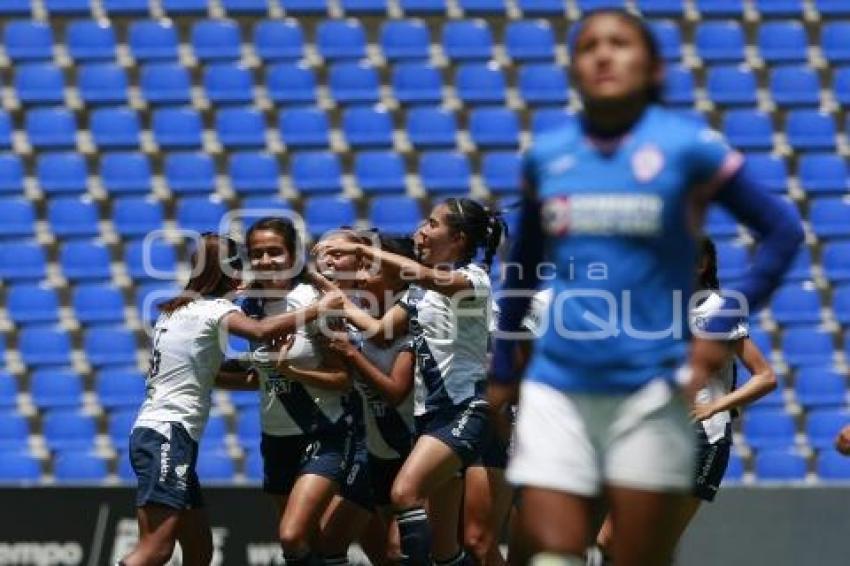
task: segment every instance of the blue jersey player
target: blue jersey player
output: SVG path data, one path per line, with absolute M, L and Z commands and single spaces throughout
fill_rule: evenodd
M 520 522 L 533 563 L 584 564 L 583 552 L 592 535 L 591 511 L 603 493 L 609 503 L 616 532 L 614 552 L 618 565 L 669 564 L 675 540 L 675 518 L 686 500 L 693 481 L 694 441 L 686 393 L 698 388 L 728 359 L 725 345 L 709 336 L 724 334 L 740 320 L 741 310 L 731 316 L 732 307 L 759 308 L 782 278 L 803 237 L 799 216 L 789 205 L 759 189 L 742 166 L 742 156 L 729 148 L 718 134 L 657 104 L 664 72 L 657 46 L 642 20 L 624 11 L 599 11 L 581 21 L 571 43 L 573 80 L 585 108 L 576 121 L 537 139 L 526 156 L 526 190 L 504 287 L 511 291 L 537 288 L 537 268 L 545 257 L 556 266 L 548 328 L 536 344 L 521 391 L 515 452 L 508 468 L 509 480 L 522 487 Z M 708 202 L 717 201 L 757 234 L 760 242 L 748 275 L 705 326 L 706 335 L 690 342 L 690 368 L 685 363 L 689 348 L 688 304 L 691 300 L 696 254 L 695 238 Z M 491 398 L 497 410 L 516 380 L 515 342 L 502 333 L 494 343 Z M 531 293 L 500 297 L 500 331 L 519 330 Z

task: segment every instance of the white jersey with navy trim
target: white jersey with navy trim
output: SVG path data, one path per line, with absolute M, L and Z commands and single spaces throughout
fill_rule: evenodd
M 492 306 L 491 285 L 488 274 L 475 264 L 469 264 L 456 270 L 469 280 L 472 288 L 453 297 L 412 285 L 401 300 L 408 312 L 416 359 L 414 402 L 414 414 L 421 415 L 442 407 L 459 404 L 473 397 L 480 388 L 479 383 L 486 378 L 486 362 Z
M 225 315 L 240 309 L 230 301 L 219 298 L 213 299 L 202 298 L 193 301 L 169 314 L 164 313 L 160 315 L 153 330 L 151 365 L 147 379 L 146 398 L 141 407 L 134 427 L 156 428 L 157 423 L 174 422 L 182 424 L 193 440 L 199 441 L 207 422 L 211 406 L 211 393 L 224 356 L 225 336 L 221 333 L 220 322 Z
M 274 436 L 288 436 L 308 433 L 329 424 L 335 424 L 344 414 L 343 393 L 310 386 L 282 376 L 269 364 L 255 364 L 259 376 L 261 411 L 261 425 L 263 433 Z M 297 368 L 315 370 L 321 366 L 322 354 L 316 342 L 319 335 L 319 328 L 315 321 L 298 328 L 286 358 Z M 284 299 L 262 301 L 263 317 L 303 309 L 318 300 L 319 292 L 309 284 L 298 284 Z M 265 346 L 254 344 L 253 348 L 255 361 L 261 359 Z
M 723 366 L 723 367 L 709 378 L 707 385 L 696 394 L 696 402 L 702 404 L 710 403 L 728 394 L 734 386 L 735 358 L 731 357 Z M 723 305 L 723 297 L 717 293 L 712 293 L 701 304 L 694 308 L 691 314 L 691 320 L 693 325 L 698 328 L 702 326 L 703 321 L 710 319 Z M 727 425 L 732 420 L 729 411 L 723 411 L 701 422 L 706 435 L 710 444 L 716 442 L 724 437 Z M 745 338 L 749 335 L 747 325 L 745 321 L 740 321 L 724 339 L 734 341 Z

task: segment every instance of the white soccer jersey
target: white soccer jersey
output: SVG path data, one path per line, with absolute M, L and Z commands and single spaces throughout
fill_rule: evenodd
M 734 358 L 730 358 L 721 369 L 710 377 L 707 385 L 696 394 L 696 402 L 702 404 L 709 403 L 727 394 L 732 390 L 734 377 Z M 712 293 L 705 301 L 692 310 L 691 316 L 693 325 L 698 328 L 722 307 L 724 301 L 720 294 Z M 701 422 L 710 444 L 716 442 L 724 437 L 727 424 L 732 420 L 729 411 L 723 411 Z M 738 340 L 748 336 L 748 329 L 746 322 L 742 321 L 733 328 L 725 338 L 730 341 Z
M 522 326 L 538 338 L 543 335 L 548 325 L 549 313 L 549 307 L 551 303 L 553 292 L 552 288 L 548 288 L 537 291 L 533 296 L 528 308 L 528 311 L 522 322 Z
M 192 438 L 198 442 L 207 423 L 211 405 L 211 392 L 224 355 L 224 336 L 220 330 L 220 321 L 226 315 L 240 309 L 227 299 L 198 299 L 172 313 L 160 315 L 154 328 L 151 365 L 147 380 L 146 398 L 142 405 L 134 427 L 145 426 L 155 429 L 158 423 L 175 422 L 182 424 Z
M 455 297 L 449 297 L 437 292 L 412 286 L 403 297 L 402 303 L 408 311 L 417 360 L 415 375 L 414 404 L 415 415 L 420 415 L 441 407 L 458 404 L 474 396 L 480 382 L 486 378 L 486 361 L 492 305 L 490 279 L 485 271 L 476 265 L 469 264 L 457 270 L 470 280 L 472 289 Z
M 276 436 L 304 434 L 330 423 L 336 423 L 343 414 L 343 393 L 312 387 L 279 375 L 271 365 L 260 364 L 256 366 L 259 376 L 261 403 L 261 426 L 265 434 Z M 319 328 L 315 321 L 299 328 L 295 335 L 295 340 L 288 353 L 287 359 L 297 368 L 315 370 L 321 366 L 322 354 L 316 342 L 319 335 Z M 299 284 L 284 299 L 263 302 L 264 317 L 305 308 L 319 299 L 319 294 L 311 285 Z M 255 345 L 254 354 L 256 359 L 261 357 L 265 347 L 261 345 Z

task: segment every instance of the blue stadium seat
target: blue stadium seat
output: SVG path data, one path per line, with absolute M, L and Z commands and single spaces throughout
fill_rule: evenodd
M 528 64 L 521 67 L 519 71 L 518 83 L 520 95 L 527 105 L 565 105 L 568 101 L 568 94 L 567 75 L 565 69 L 555 64 Z
M 215 191 L 215 180 L 216 172 L 214 160 L 208 155 L 202 152 L 177 152 L 166 155 L 164 166 L 165 179 L 168 187 L 172 193 L 178 195 L 194 193 L 211 193 Z
M 420 20 L 390 20 L 382 23 L 380 30 L 380 43 L 382 52 L 385 58 L 391 62 L 410 60 L 427 60 L 430 55 L 430 33 L 425 23 Z
M 336 63 L 330 67 L 328 82 L 332 97 L 338 104 L 373 104 L 378 103 L 380 83 L 377 72 L 372 65 L 365 62 L 356 62 Z
M 15 70 L 14 83 L 14 89 L 17 97 L 23 105 L 36 104 L 64 104 L 64 94 L 65 82 L 61 70 L 51 63 L 31 63 L 18 65 Z
M 393 66 L 392 75 L 392 85 L 395 97 L 401 104 L 430 104 L 439 105 L 442 101 L 442 94 L 443 82 L 439 71 L 433 66 L 427 63 L 399 63 Z
M 122 149 L 129 148 L 134 149 L 138 148 L 140 143 L 141 127 L 137 113 L 129 108 L 113 108 L 100 108 L 93 111 L 90 116 L 90 130 L 95 143 L 99 150 Z
M 238 413 L 236 421 L 236 435 L 240 445 L 244 449 L 248 449 L 253 450 L 258 448 L 262 434 L 260 423 L 260 416 L 257 408 L 253 407 L 252 408 L 243 410 Z
M 95 326 L 85 331 L 83 345 L 88 362 L 96 367 L 121 365 L 126 366 L 137 364 L 136 354 L 137 344 L 134 335 L 122 325 L 117 326 Z
M 203 84 L 206 95 L 210 102 L 215 105 L 230 104 L 250 104 L 254 102 L 253 89 L 253 77 L 250 69 L 242 65 L 229 63 L 215 63 L 205 66 L 203 77 Z
M 451 61 L 458 62 L 488 60 L 492 57 L 493 49 L 493 39 L 491 30 L 487 22 L 481 19 L 471 20 L 447 21 L 442 27 L 442 47 L 445 54 Z
M 603 9 L 625 9 L 625 0 L 576 0 L 576 4 L 578 8 L 582 13 L 586 13 Z
M 226 205 L 215 195 L 207 197 L 185 197 L 178 202 L 176 212 L 176 220 L 179 227 L 184 230 L 196 231 L 200 233 L 209 232 L 221 232 L 220 223 L 228 210 Z
M 829 242 L 823 247 L 822 254 L 822 265 L 825 276 L 831 283 L 844 282 L 850 281 L 850 242 L 840 241 L 836 242 Z M 850 318 L 850 311 L 843 313 L 836 310 L 835 314 Z
M 78 87 L 82 99 L 87 105 L 108 104 L 127 104 L 129 85 L 127 76 L 123 68 L 113 63 L 94 63 L 83 65 L 78 68 Z
M 321 193 L 337 193 L 342 191 L 342 167 L 336 154 L 326 151 L 319 152 L 299 152 L 292 155 L 291 160 L 291 177 L 294 187 L 300 192 L 308 194 Z
M 765 153 L 747 154 L 745 165 L 750 171 L 754 178 L 760 179 L 761 184 L 773 192 L 778 193 L 784 193 L 788 191 L 789 178 L 788 168 L 785 161 L 782 157 Z
M 101 0 L 101 4 L 108 17 L 125 16 L 148 16 L 150 12 L 150 6 L 148 0 Z
M 109 323 L 124 322 L 124 300 L 120 290 L 111 284 L 94 283 L 78 285 L 73 289 L 71 302 L 75 317 L 83 325 L 99 323 Z
M 20 158 L 17 155 L 9 153 L 0 153 L 0 194 L 8 195 L 9 194 L 23 194 L 23 182 L 24 178 L 23 165 Z
M 249 481 L 255 484 L 262 482 L 264 476 L 263 463 L 263 459 L 259 449 L 251 449 L 246 452 L 244 464 L 244 474 Z M 237 392 L 241 394 L 245 392 Z
M 823 16 L 850 16 L 850 6 L 842 0 L 814 0 L 814 4 L 818 12 Z
M 292 17 L 284 20 L 262 20 L 254 26 L 253 35 L 254 49 L 258 56 L 266 63 L 283 60 L 298 60 L 303 57 L 305 42 L 303 31 L 298 21 Z
M 830 450 L 834 447 L 835 440 L 839 432 L 846 424 L 850 423 L 850 413 L 845 409 L 831 409 L 816 409 L 807 413 L 806 424 L 806 432 L 809 443 L 814 449 L 825 449 Z
M 722 482 L 723 485 L 736 484 L 742 482 L 745 474 L 745 467 L 743 461 L 736 451 L 732 450 L 730 453 L 726 470 Z
M 90 15 L 91 9 L 90 0 L 44 0 L 44 5 L 50 16 L 71 16 Z
M 850 67 L 845 67 L 841 68 L 835 68 L 833 72 L 833 86 L 832 90 L 837 102 L 841 105 L 845 106 L 850 105 Z
M 151 188 L 151 168 L 149 160 L 144 154 L 135 152 L 104 153 L 101 157 L 100 170 L 100 176 L 103 184 L 110 194 L 125 193 L 148 193 Z
M 800 282 L 812 279 L 812 263 L 811 254 L 807 246 L 803 246 L 798 251 L 789 269 L 786 273 L 784 277 L 785 282 L 793 281 Z
M 52 233 L 59 238 L 66 239 L 74 237 L 91 237 L 99 235 L 99 228 L 98 224 L 100 219 L 97 205 L 88 197 L 63 197 L 51 199 L 48 203 L 47 217 Z
M 728 142 L 738 149 L 748 150 L 770 151 L 773 147 L 773 128 L 770 116 L 762 111 L 753 109 L 733 109 L 725 112 L 723 117 L 722 130 Z
M 847 193 L 850 188 L 850 173 L 845 159 L 838 155 L 830 153 L 810 153 L 801 155 L 798 162 L 798 174 L 801 186 L 809 195 L 834 194 L 839 195 Z
M 30 388 L 33 404 L 41 411 L 56 409 L 78 409 L 82 406 L 83 396 L 83 385 L 81 376 L 71 369 L 55 368 L 42 368 L 34 371 L 31 377 Z
M 4 458 L 0 458 L 0 470 L 2 470 L 2 462 L 10 455 L 16 452 L 24 452 L 28 450 L 28 439 L 30 432 L 30 428 L 26 419 L 14 410 L 10 411 L 8 409 L 0 412 L 0 452 L 1 450 Z M 5 374 L 4 382 L 12 378 L 7 374 Z M 6 479 L 0 471 L 0 481 Z
M 717 242 L 716 244 L 718 261 L 718 275 L 721 280 L 733 280 L 741 278 L 747 271 L 749 264 L 749 254 L 746 247 L 735 243 Z
M 826 482 L 850 482 L 850 458 L 829 449 L 819 452 L 816 462 L 816 470 L 820 480 Z
M 135 305 L 142 323 L 145 328 L 152 328 L 159 313 L 157 306 L 165 301 L 174 297 L 181 290 L 173 282 L 150 281 L 137 284 L 136 291 L 136 301 Z
M 305 201 L 304 208 L 304 219 L 307 226 L 314 238 L 328 231 L 346 225 L 353 225 L 356 219 L 356 214 L 352 200 L 346 197 L 324 196 L 316 196 Z
M 69 153 L 45 153 L 38 156 L 36 162 L 36 173 L 39 185 L 44 192 L 49 194 L 70 193 L 82 193 L 87 191 L 87 184 L 88 170 L 85 160 L 80 154 L 67 152 Z
M 736 236 L 738 233 L 736 220 L 727 210 L 717 205 L 711 205 L 707 211 L 703 228 L 707 235 L 713 238 L 728 238 Z
M 783 21 L 779 22 L 765 22 L 759 28 L 757 34 L 757 45 L 762 58 L 769 64 L 788 62 L 805 62 L 807 58 L 807 52 L 808 42 L 803 24 L 798 21 Z
M 371 148 L 393 148 L 393 126 L 391 114 L 384 108 L 379 106 L 374 108 L 366 107 L 353 107 L 344 110 L 342 118 L 342 129 L 347 143 L 352 149 Z
M 10 115 L 5 111 L 0 110 L 0 149 L 10 149 L 12 146 L 12 141 L 13 127 Z
M 388 9 L 387 0 L 340 0 L 340 4 L 346 16 L 367 15 L 385 15 Z
M 755 76 L 749 68 L 742 66 L 721 66 L 708 69 L 706 86 L 708 95 L 711 101 L 720 105 L 746 105 L 755 106 L 757 101 L 756 94 L 757 85 Z
M 68 333 L 63 329 L 57 326 L 46 327 L 42 326 L 35 327 L 25 327 L 20 330 L 18 336 L 18 348 L 25 364 L 31 367 L 37 367 L 49 365 L 69 365 L 71 361 L 71 342 Z
M 32 12 L 32 8 L 30 0 L 7 0 L 0 5 L 0 16 L 6 17 L 11 16 L 31 16 Z
M 45 278 L 47 260 L 43 249 L 37 242 L 31 241 L 0 243 L 0 277 L 6 280 L 13 281 L 39 279 Z
M 6 306 L 9 317 L 16 325 L 35 323 L 56 323 L 59 319 L 59 299 L 55 290 L 49 286 L 43 284 L 17 284 L 8 288 L 6 298 Z
M 260 193 L 278 193 L 280 171 L 278 162 L 274 155 L 268 153 L 252 152 L 238 152 L 230 155 L 228 167 L 228 173 L 232 185 L 235 192 L 240 195 Z
M 521 161 L 519 156 L 516 152 L 506 151 L 494 151 L 483 154 L 481 165 L 481 175 L 485 185 L 491 194 L 519 193 L 521 185 Z
M 102 482 L 108 475 L 108 469 L 106 461 L 101 457 L 88 453 L 80 453 L 68 451 L 58 455 L 54 463 L 54 475 L 58 484 L 89 484 Z
M 191 108 L 184 108 L 180 107 L 174 108 L 169 107 L 154 110 L 152 120 L 152 129 L 155 141 L 163 149 L 169 150 L 180 149 L 200 149 L 202 145 L 202 134 L 203 126 L 201 118 L 198 112 Z
M 670 65 L 667 69 L 664 80 L 664 90 L 663 97 L 665 102 L 672 105 L 684 105 L 690 107 L 693 105 L 695 100 L 694 95 L 696 85 L 693 74 L 691 70 L 681 65 Z
M 695 32 L 695 45 L 698 56 L 706 63 L 738 63 L 744 61 L 745 54 L 744 50 L 746 42 L 743 30 L 740 24 L 732 19 L 728 21 L 709 21 L 699 24 Z
M 466 17 L 478 15 L 504 15 L 506 11 L 506 7 L 505 0 L 458 0 L 458 4 Z
M 507 108 L 476 108 L 471 111 L 469 119 L 469 132 L 473 142 L 479 149 L 499 148 L 506 149 L 517 148 L 519 144 L 520 126 L 518 118 L 515 112 Z
M 221 0 L 221 4 L 228 16 L 234 15 L 251 16 L 260 16 L 268 13 L 269 6 L 267 0 Z
M 650 26 L 660 50 L 661 55 L 664 60 L 669 62 L 680 61 L 682 57 L 682 39 L 680 31 L 680 24 L 671 20 L 662 20 L 660 21 L 651 21 Z
M 773 340 L 772 336 L 756 325 L 750 327 L 749 332 L 749 337 L 758 348 L 762 351 L 766 358 L 770 359 L 773 348 L 772 344 Z M 739 370 L 746 370 L 740 366 L 739 366 Z M 739 382 L 743 383 L 742 378 Z
M 96 279 L 109 279 L 111 275 L 110 264 L 110 253 L 104 244 L 96 241 L 67 241 L 62 244 L 60 251 L 60 262 L 64 276 L 72 281 Z
M 792 283 L 781 286 L 775 293 L 770 307 L 774 319 L 781 325 L 814 324 L 821 322 L 820 310 L 821 306 L 818 293 L 811 283 L 800 284 Z
M 757 12 L 764 18 L 771 18 L 775 17 L 788 18 L 802 18 L 803 12 L 802 0 L 755 0 L 754 4 Z
M 138 407 L 133 409 L 119 410 L 114 411 L 109 414 L 108 425 L 108 433 L 113 445 L 117 447 L 128 447 L 132 427 L 137 417 Z
M 164 210 L 162 205 L 154 196 L 131 196 L 118 198 L 113 201 L 112 218 L 115 229 L 119 236 L 126 238 L 142 237 L 155 230 L 161 230 L 164 226 Z
M 316 99 L 317 84 L 314 72 L 307 63 L 291 63 L 287 62 L 269 66 L 266 70 L 266 88 L 270 99 L 277 104 L 314 104 Z
M 555 54 L 555 38 L 550 24 L 545 20 L 510 21 L 504 31 L 505 48 L 509 57 L 515 62 L 536 61 L 553 61 Z
M 793 481 L 800 481 L 804 480 L 807 472 L 807 467 L 806 460 L 800 455 L 791 451 L 778 449 L 759 452 L 755 458 L 755 472 L 760 481 L 780 481 L 784 482 Z
M 372 226 L 383 232 L 398 234 L 412 234 L 422 221 L 422 212 L 417 201 L 407 196 L 381 195 L 370 198 L 369 207 L 369 221 Z
M 422 184 L 427 192 L 432 194 L 439 193 L 454 195 L 469 194 L 472 170 L 467 157 L 462 153 L 454 151 L 430 151 L 421 153 L 419 167 L 419 173 Z
M 766 410 L 745 413 L 742 428 L 747 444 L 757 450 L 789 447 L 793 445 L 795 440 L 796 427 L 793 418 L 783 410 Z
M 236 108 L 221 108 L 216 112 L 215 121 L 216 134 L 221 145 L 228 151 L 246 149 L 263 149 L 266 144 L 266 128 L 265 117 L 261 111 L 252 107 Z
M 35 61 L 50 61 L 53 57 L 53 48 L 54 40 L 51 26 L 43 22 L 24 20 L 15 20 L 7 23 L 4 28 L 3 37 L 3 43 L 6 55 L 13 62 L 17 64 L 22 62 Z
M 177 61 L 179 56 L 178 51 L 179 40 L 176 28 L 169 20 L 137 20 L 131 22 L 128 29 L 128 43 L 131 54 L 136 61 L 142 63 L 153 61 Z
M 225 450 L 203 450 L 199 452 L 196 469 L 199 478 L 204 484 L 227 483 L 231 482 L 235 473 L 235 466 L 233 461 Z
M 74 411 L 51 411 L 42 417 L 42 433 L 48 449 L 52 451 L 61 450 L 85 450 L 93 447 L 97 429 L 93 417 Z
M 405 166 L 402 157 L 393 151 L 363 151 L 356 155 L 354 161 L 354 171 L 357 183 L 361 190 L 368 194 L 379 193 L 404 193 L 406 189 L 405 176 Z
M 413 107 L 407 113 L 407 120 L 406 129 L 409 140 L 416 149 L 444 147 L 445 148 L 452 148 L 456 145 L 457 123 L 454 113 L 448 109 L 433 107 Z
M 328 9 L 326 0 L 279 0 L 279 3 L 286 13 L 290 15 L 296 15 L 300 14 L 309 15 L 323 15 L 327 14 Z
M 542 108 L 534 111 L 532 115 L 531 124 L 531 130 L 534 135 L 537 135 L 548 130 L 555 129 L 567 125 L 570 121 L 575 120 L 575 115 L 566 109 L 558 108 Z
M 784 380 L 781 376 L 777 376 L 777 387 L 773 390 L 751 403 L 747 407 L 747 411 L 752 414 L 759 412 L 783 412 L 785 408 L 784 385 Z M 750 376 L 747 370 L 739 365 L 740 370 L 738 380 L 739 386 L 749 381 Z
M 363 59 L 366 55 L 366 33 L 361 23 L 357 20 L 350 19 L 348 20 L 325 20 L 319 23 L 316 29 L 316 46 L 320 56 L 328 61 L 351 59 Z
M 324 111 L 316 107 L 296 108 L 282 111 L 279 116 L 279 128 L 282 141 L 290 149 L 313 148 L 325 148 L 329 146 L 330 138 L 330 128 L 327 116 Z
M 637 0 L 636 5 L 644 17 L 682 17 L 684 13 L 684 9 L 683 0 Z
M 66 30 L 65 37 L 69 53 L 76 62 L 101 61 L 114 60 L 116 52 L 116 40 L 113 28 L 107 21 L 79 20 L 70 22 Z
M 191 89 L 191 81 L 187 70 L 178 63 L 151 63 L 142 67 L 140 73 L 140 85 L 143 97 L 149 104 L 154 105 L 166 104 L 171 105 L 190 103 Z
M 791 110 L 786 117 L 786 134 L 790 145 L 797 151 L 831 151 L 835 149 L 836 126 L 833 117 L 829 114 L 814 110 Z
M 446 0 L 399 0 L 399 4 L 405 16 L 418 15 L 427 15 L 444 14 L 447 10 Z
M 833 294 L 833 301 L 832 305 L 836 320 L 844 327 L 850 326 L 850 285 L 845 284 L 835 287 Z M 842 275 L 841 281 L 845 282 L 850 280 L 850 261 L 848 261 L 849 255 L 844 255 L 840 260 L 844 262 L 840 267 Z M 850 351 L 845 355 L 850 357 Z M 830 271 L 827 267 L 828 277 Z M 850 250 L 845 250 L 845 254 Z
M 96 373 L 95 390 L 100 404 L 109 410 L 120 409 L 133 409 L 138 407 L 145 398 L 145 376 L 134 367 L 129 368 L 105 368 Z
M 818 77 L 813 70 L 804 66 L 778 66 L 771 70 L 769 87 L 774 101 L 781 107 L 816 106 L 820 105 L 820 85 Z
M 18 401 L 19 389 L 17 381 L 14 377 L 4 370 L 0 370 L 0 409 L 5 410 L 13 410 L 17 407 Z M 0 449 L 2 449 L 2 442 L 0 442 Z M 4 427 L 0 426 L 1 431 Z
M 193 24 L 191 31 L 191 42 L 193 51 L 196 58 L 203 63 L 225 60 L 238 60 L 241 56 L 241 32 L 236 22 L 229 20 L 202 20 Z
M 829 63 L 833 65 L 850 62 L 850 23 L 846 22 L 825 22 L 821 29 L 821 48 L 824 56 Z
M 458 96 L 465 105 L 488 104 L 503 104 L 506 97 L 506 84 L 504 74 L 497 63 L 466 63 L 458 66 L 455 73 L 455 85 Z
M 40 479 L 41 475 L 41 466 L 38 460 L 28 454 L 16 452 L 4 453 L 4 457 L 0 461 L 0 483 L 8 484 L 34 483 Z
M 0 199 L 0 237 L 4 238 L 9 237 L 30 237 L 34 236 L 34 232 L 36 217 L 35 209 L 30 201 L 24 198 L 18 197 Z
M 518 0 L 517 4 L 524 17 L 536 17 L 540 16 L 547 17 L 565 17 L 565 4 L 559 0 Z
M 63 108 L 35 108 L 26 113 L 25 120 L 25 128 L 29 142 L 34 148 L 42 150 L 59 149 L 72 149 L 76 147 L 77 124 L 73 113 Z
M 813 231 L 818 238 L 827 239 L 837 237 L 850 237 L 850 199 L 845 198 L 827 197 L 810 200 L 809 219 Z
M 808 366 L 817 366 L 832 365 L 834 351 L 832 334 L 815 328 L 803 327 L 792 327 L 784 331 L 782 342 L 783 357 L 787 363 L 793 367 Z
M 828 407 L 845 407 L 847 403 L 847 394 L 846 377 L 829 367 L 806 367 L 799 370 L 795 383 L 795 390 L 797 401 L 807 410 Z

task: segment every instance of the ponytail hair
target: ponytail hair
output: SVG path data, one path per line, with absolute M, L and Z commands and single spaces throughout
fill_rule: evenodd
M 703 236 L 699 242 L 699 253 L 697 265 L 699 270 L 697 286 L 702 290 L 716 290 L 720 289 L 720 285 L 718 275 L 718 268 L 717 253 L 715 245 L 710 238 Z
M 450 198 L 445 201 L 447 208 L 447 222 L 452 229 L 462 233 L 466 236 L 468 244 L 464 260 L 471 261 L 479 249 L 483 250 L 483 262 L 485 269 L 489 272 L 494 257 L 503 237 L 507 237 L 507 227 L 501 212 L 492 210 L 476 201 L 468 198 Z

